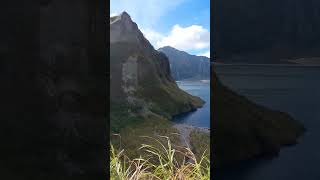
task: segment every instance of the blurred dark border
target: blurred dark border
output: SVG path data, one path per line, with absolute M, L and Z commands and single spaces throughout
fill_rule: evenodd
M 8 0 L 0 2 L 1 9 L 0 14 L 0 77 L 1 81 L 0 96 L 0 124 L 0 179 L 106 179 L 108 171 L 108 141 L 109 131 L 108 114 L 109 96 L 108 77 L 109 65 L 108 61 L 109 55 L 109 22 L 109 1 L 101 0 L 83 0 L 75 1 L 53 0 L 29 1 L 25 0 L 17 1 Z M 81 9 L 88 13 L 81 14 Z

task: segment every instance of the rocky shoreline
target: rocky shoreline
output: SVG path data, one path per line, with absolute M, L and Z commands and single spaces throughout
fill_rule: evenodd
M 200 127 L 198 127 L 186 124 L 175 124 L 173 127 L 177 129 L 179 133 L 180 137 L 180 139 L 181 143 L 185 145 L 187 147 L 191 147 L 190 144 L 190 134 L 193 130 L 197 130 L 201 132 L 208 133 L 210 133 L 210 128 Z

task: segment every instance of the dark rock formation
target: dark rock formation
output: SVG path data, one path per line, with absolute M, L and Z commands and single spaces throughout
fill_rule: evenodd
M 192 96 L 181 90 L 180 90 L 170 74 L 169 62 L 166 56 L 162 53 L 155 50 L 149 42 L 143 35 L 137 26 L 126 12 L 124 12 L 118 16 L 110 18 L 110 66 L 111 76 L 110 80 L 111 90 L 111 103 L 127 103 L 135 106 L 139 106 L 143 109 L 169 116 L 192 110 L 202 105 L 203 101 L 199 98 Z
M 222 85 L 213 71 L 211 79 L 212 85 L 213 105 L 213 121 L 212 130 L 213 134 L 212 138 L 214 146 L 213 150 L 215 166 L 221 167 L 233 164 L 242 160 L 248 160 L 260 156 L 278 154 L 282 146 L 294 144 L 297 142 L 297 138 L 302 135 L 305 130 L 302 124 L 293 119 L 292 117 L 285 113 L 271 110 L 248 101 L 246 97 L 240 96 Z
M 0 91 L 1 105 L 1 125 L 0 129 L 1 147 L 1 161 L 0 166 L 2 179 L 105 179 L 107 163 L 106 148 L 106 127 L 107 123 L 106 118 L 107 80 L 106 73 L 106 31 L 104 5 L 95 1 L 82 0 L 77 1 L 50 0 L 52 1 L 41 1 L 40 5 L 34 2 L 26 1 L 19 6 L 19 3 L 12 1 L 5 6 L 5 10 L 1 12 L 1 23 L 3 27 L 0 34 L 1 40 L 0 45 L 1 67 L 0 76 L 2 85 Z
M 214 39 L 213 44 L 217 58 L 219 62 L 231 62 L 235 63 L 239 62 L 262 63 L 279 63 L 279 59 L 293 59 L 301 57 L 320 57 L 320 2 L 316 0 L 266 0 L 262 1 L 248 0 L 241 1 L 233 0 L 216 0 L 214 3 L 213 19 L 214 23 Z
M 176 80 L 193 79 L 210 79 L 210 59 L 206 57 L 202 56 L 199 56 L 191 55 L 183 51 L 180 51 L 172 47 L 167 46 L 159 49 L 157 50 L 166 54 L 169 60 L 170 64 L 172 77 Z

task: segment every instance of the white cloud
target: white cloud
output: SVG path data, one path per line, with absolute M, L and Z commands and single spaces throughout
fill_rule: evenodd
M 207 52 L 198 54 L 197 56 L 205 56 L 209 58 L 210 58 L 210 50 L 208 51 Z
M 173 26 L 171 31 L 166 35 L 149 28 L 143 29 L 145 28 L 141 28 L 141 30 L 144 35 L 156 49 L 157 49 L 164 46 L 171 46 L 177 49 L 185 51 L 192 51 L 205 52 L 203 53 L 199 53 L 199 55 L 203 56 L 210 57 L 210 51 L 207 49 L 210 48 L 210 32 L 206 29 L 201 26 L 196 25 L 192 25 L 188 27 L 183 28 L 178 25 L 174 25 L 176 26 Z
M 148 28 L 146 29 L 141 28 L 140 30 L 141 30 L 144 35 L 155 48 L 159 48 L 156 46 L 158 42 L 162 40 L 164 37 L 164 35 L 160 33 Z
M 172 29 L 168 36 L 164 37 L 161 41 L 158 41 L 156 45 L 157 47 L 170 46 L 174 47 L 180 50 L 186 51 L 191 50 L 198 50 L 205 49 L 210 47 L 210 32 L 206 29 L 201 26 L 197 25 L 192 25 L 188 27 L 182 27 L 179 25 L 175 25 Z

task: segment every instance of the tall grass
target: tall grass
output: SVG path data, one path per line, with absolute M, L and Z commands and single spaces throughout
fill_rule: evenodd
M 148 137 L 143 137 L 151 139 L 156 142 L 157 145 L 142 144 L 139 150 L 142 150 L 142 154 L 139 158 L 131 159 L 125 155 L 125 150 L 116 150 L 111 143 L 110 156 L 110 180 L 143 180 L 148 179 L 153 180 L 190 180 L 188 179 L 206 180 L 210 180 L 210 163 L 208 155 L 209 153 L 204 152 L 199 161 L 189 147 L 174 147 L 168 137 L 164 136 L 159 136 L 159 139 Z M 183 156 L 182 160 L 179 160 L 178 156 Z

